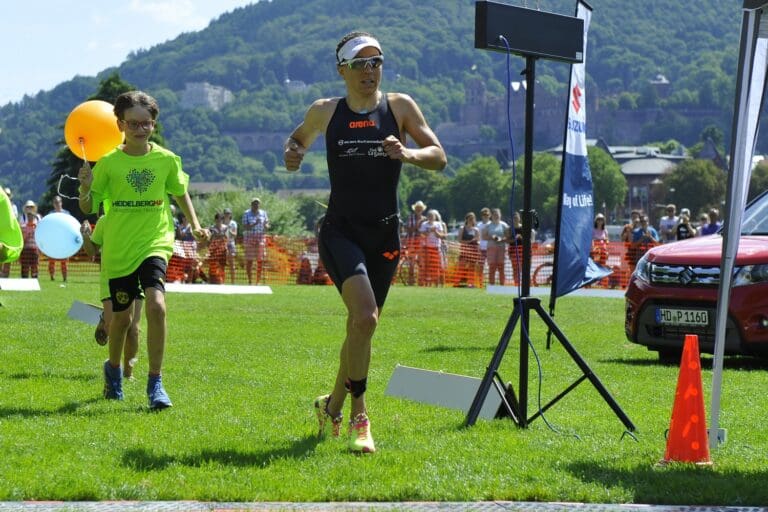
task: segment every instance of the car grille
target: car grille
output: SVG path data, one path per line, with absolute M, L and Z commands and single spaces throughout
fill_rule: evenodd
M 661 326 L 646 324 L 645 327 L 647 335 L 653 338 L 659 338 L 667 340 L 684 340 L 685 336 L 691 334 L 697 335 L 700 343 L 714 343 L 715 339 L 714 325 L 707 327 L 681 326 Z
M 719 267 L 709 267 L 685 265 L 677 265 L 657 264 L 653 263 L 650 267 L 650 274 L 651 282 L 655 284 L 670 284 L 686 286 L 694 286 L 717 287 L 719 283 Z

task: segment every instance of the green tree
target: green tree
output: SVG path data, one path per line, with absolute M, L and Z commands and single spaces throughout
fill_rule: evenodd
M 756 165 L 752 172 L 748 194 L 748 200 L 751 200 L 768 189 L 768 161 L 764 160 Z
M 638 106 L 641 108 L 652 108 L 657 107 L 659 103 L 659 99 L 657 91 L 653 84 L 648 81 L 643 87 L 637 100 Z
M 711 124 L 703 129 L 699 137 L 700 141 L 712 140 L 718 150 L 722 152 L 724 148 L 724 135 L 722 129 L 715 125 Z
M 403 181 L 407 182 L 408 189 L 408 194 L 400 196 L 401 202 L 401 213 L 407 214 L 409 210 L 409 206 L 418 200 L 422 200 L 431 208 L 435 208 L 441 211 L 441 214 L 448 213 L 444 190 L 447 179 L 442 173 L 424 169 L 410 165 L 404 165 L 402 171 Z
M 502 173 L 499 164 L 495 158 L 489 157 L 478 157 L 460 168 L 457 172 L 455 177 L 445 184 L 446 213 L 452 218 L 463 218 L 467 211 L 478 213 L 482 207 L 500 207 L 505 214 L 509 203 L 508 194 L 510 179 L 509 174 Z M 420 198 L 414 196 L 414 200 Z
M 726 174 L 710 160 L 702 160 L 692 159 L 683 161 L 672 171 L 663 178 L 663 188 L 669 192 L 666 196 L 667 202 L 675 203 L 679 208 L 688 207 L 695 216 L 711 207 L 720 207 L 725 199 L 726 185 Z
M 541 230 L 555 225 L 557 217 L 557 206 L 558 202 L 560 178 L 562 166 L 560 158 L 548 153 L 536 153 L 533 160 L 532 173 L 533 186 L 531 192 L 531 200 L 532 208 L 537 211 Z M 518 199 L 516 209 L 520 210 L 523 206 L 522 201 Z M 523 167 L 518 166 L 518 176 Z
M 314 233 L 319 219 L 325 215 L 329 198 L 327 194 L 317 195 L 311 195 L 301 194 L 293 197 L 298 204 L 297 211 L 304 223 L 304 227 L 309 233 Z
M 625 110 L 636 110 L 638 106 L 637 101 L 637 96 L 634 94 L 625 91 L 620 94 L 618 100 L 618 105 L 620 109 Z
M 306 175 L 310 175 L 314 174 L 314 172 L 315 168 L 313 163 L 308 161 L 303 161 L 300 167 L 300 171 L 301 173 Z
M 282 198 L 271 192 L 264 190 L 243 191 L 216 193 L 201 199 L 195 199 L 195 208 L 202 225 L 206 226 L 212 224 L 216 212 L 220 212 L 226 207 L 231 208 L 233 213 L 233 219 L 240 225 L 242 215 L 250 206 L 251 199 L 256 195 L 261 199 L 261 207 L 267 211 L 270 221 L 270 228 L 269 233 L 274 235 L 297 236 L 306 236 L 310 231 L 305 228 L 306 221 L 301 215 L 297 215 L 301 202 L 294 197 Z
M 276 155 L 271 151 L 266 151 L 263 155 L 261 160 L 267 172 L 272 173 L 275 171 L 278 161 Z
M 588 154 L 589 163 L 593 184 L 593 193 L 595 210 L 601 209 L 604 202 L 606 211 L 613 211 L 615 207 L 623 204 L 627 191 L 627 184 L 626 179 L 621 172 L 621 167 L 613 158 L 600 148 L 594 147 L 588 147 Z

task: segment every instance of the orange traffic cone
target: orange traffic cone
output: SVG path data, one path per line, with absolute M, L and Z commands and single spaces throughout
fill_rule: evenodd
M 686 335 L 667 442 L 666 449 L 663 462 L 685 462 L 701 464 L 711 464 L 708 442 L 702 385 L 698 339 L 698 335 Z

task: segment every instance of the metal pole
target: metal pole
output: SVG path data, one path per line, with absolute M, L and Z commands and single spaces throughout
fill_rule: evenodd
M 527 428 L 528 369 L 529 349 L 528 343 L 529 338 L 530 312 L 525 299 L 530 296 L 531 252 L 532 208 L 531 192 L 532 188 L 532 172 L 534 123 L 535 64 L 536 58 L 532 56 L 526 56 L 526 99 L 524 161 L 523 194 L 523 210 L 522 214 L 523 232 L 523 249 L 521 271 L 521 299 L 520 360 L 518 391 L 519 389 L 519 415 L 520 427 Z

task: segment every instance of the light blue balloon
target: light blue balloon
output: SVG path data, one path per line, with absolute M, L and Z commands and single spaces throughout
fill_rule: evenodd
M 35 240 L 40 251 L 51 259 L 65 259 L 70 257 L 77 253 L 82 246 L 83 240 L 80 230 L 80 223 L 71 215 L 64 213 L 55 212 L 47 215 L 40 221 L 35 231 Z

